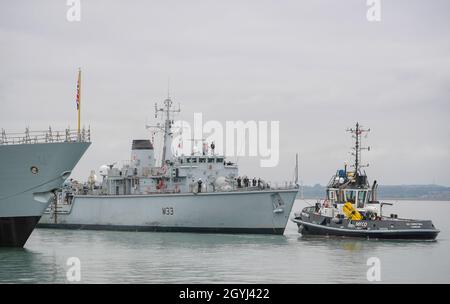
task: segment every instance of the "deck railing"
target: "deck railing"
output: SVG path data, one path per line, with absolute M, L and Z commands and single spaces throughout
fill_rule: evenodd
M 0 141 L 0 145 L 14 145 L 27 144 L 50 143 L 75 142 L 90 142 L 91 132 L 89 127 L 88 129 L 82 128 L 79 133 L 78 130 L 73 130 L 67 129 L 63 131 L 54 131 L 50 126 L 49 129 L 44 131 L 31 131 L 27 127 L 24 133 L 7 133 L 3 128 L 1 131 Z

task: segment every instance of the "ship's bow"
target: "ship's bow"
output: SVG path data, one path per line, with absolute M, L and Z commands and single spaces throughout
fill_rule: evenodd
M 15 247 L 23 247 L 47 207 L 54 198 L 54 191 L 60 188 L 89 146 L 90 142 L 60 142 L 56 143 L 9 145 L 0 146 L 0 246 Z

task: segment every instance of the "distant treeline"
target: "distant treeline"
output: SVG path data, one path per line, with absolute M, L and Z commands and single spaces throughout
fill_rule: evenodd
M 450 200 L 450 187 L 435 185 L 380 185 L 378 188 L 378 199 L 396 199 L 429 200 Z M 325 196 L 325 191 L 326 187 L 318 184 L 312 186 L 303 186 L 303 195 L 305 199 L 323 199 Z M 301 189 L 299 192 L 299 198 L 301 195 Z

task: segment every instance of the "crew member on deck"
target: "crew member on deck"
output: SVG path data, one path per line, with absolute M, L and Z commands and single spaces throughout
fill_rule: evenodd
M 249 185 L 249 180 L 246 175 L 243 180 L 245 188 L 246 186 L 246 189 Z
M 202 189 L 202 183 L 203 183 L 201 178 L 199 178 L 197 184 L 198 182 L 198 193 L 201 193 Z
M 214 154 L 215 150 L 214 152 L 215 148 L 215 145 L 213 141 L 210 146 L 212 153 L 212 155 L 216 155 Z

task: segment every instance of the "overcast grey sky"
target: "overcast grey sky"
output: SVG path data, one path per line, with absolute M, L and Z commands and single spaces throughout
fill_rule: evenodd
M 167 78 L 171 79 L 171 94 L 176 102 L 180 102 L 183 111 L 178 119 L 193 120 L 193 112 L 203 112 L 203 120 L 280 120 L 281 161 L 276 168 L 260 168 L 258 158 L 239 158 L 241 172 L 274 180 L 288 179 L 292 177 L 295 153 L 300 152 L 301 176 L 305 184 L 326 183 L 330 177 L 349 157 L 348 152 L 352 142 L 345 130 L 357 121 L 372 129 L 368 139 L 373 150 L 363 158 L 371 164 L 367 174 L 385 184 L 450 184 L 450 1 L 404 1 L 382 0 L 381 22 L 368 22 L 366 0 L 330 1 L 264 1 L 111 1 L 81 0 L 81 22 L 68 22 L 66 1 L 0 1 L 0 127 L 10 131 L 23 131 L 26 125 L 34 129 L 44 129 L 51 125 L 56 129 L 76 126 L 75 92 L 77 67 L 83 70 L 83 122 L 93 129 L 93 144 L 75 170 L 73 176 L 84 179 L 102 164 L 128 159 L 132 139 L 149 137 L 144 125 L 152 120 L 154 102 L 163 100 L 167 93 Z

